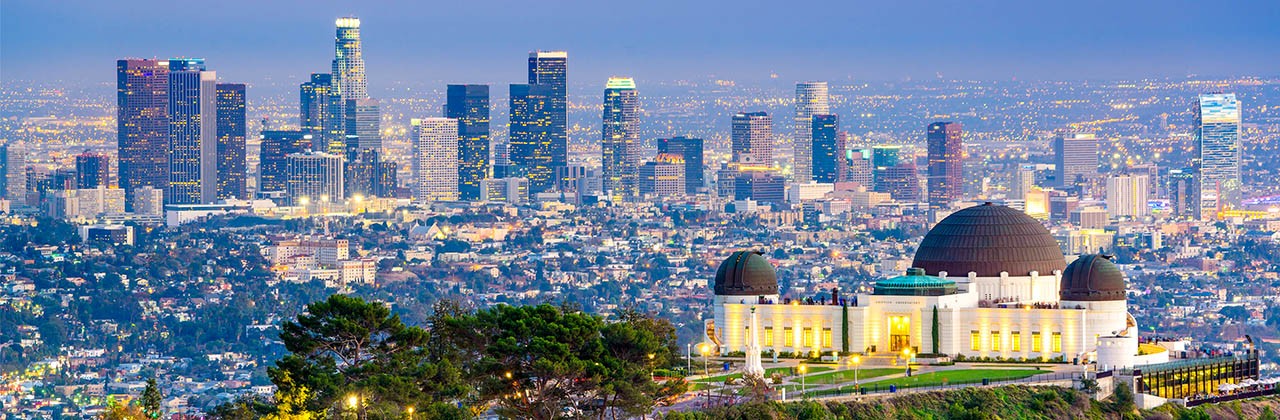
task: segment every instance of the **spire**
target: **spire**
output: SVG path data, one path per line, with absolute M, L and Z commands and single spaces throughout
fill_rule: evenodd
M 765 371 L 762 366 L 761 353 L 758 330 L 758 321 L 755 307 L 751 307 L 751 317 L 748 332 L 748 336 L 746 352 L 746 363 L 743 369 L 744 374 L 749 375 L 757 375 L 763 377 Z

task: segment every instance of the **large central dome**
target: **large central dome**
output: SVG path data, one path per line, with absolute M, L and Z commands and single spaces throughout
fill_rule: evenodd
M 1055 271 L 1065 270 L 1066 262 L 1058 243 L 1044 226 L 1023 212 L 1012 208 L 987 203 L 955 212 L 941 221 L 925 236 L 916 252 L 912 266 L 922 268 L 931 276 L 944 271 L 950 276 L 967 276 L 970 271 L 982 277 L 998 277 L 1002 271 L 1012 276 L 1025 276 L 1034 270 L 1041 275 L 1051 275 Z

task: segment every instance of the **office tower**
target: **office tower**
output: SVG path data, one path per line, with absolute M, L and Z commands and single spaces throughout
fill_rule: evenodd
M 351 160 L 358 159 L 361 154 L 371 151 L 381 152 L 382 147 L 380 125 L 381 114 L 379 100 L 365 98 L 346 101 L 346 159 Z
M 270 192 L 282 192 L 287 190 L 288 172 L 287 159 L 289 155 L 311 151 L 314 134 L 302 131 L 262 131 L 261 136 L 259 178 L 257 191 L 260 196 Z
M 164 194 L 163 190 L 156 187 L 149 186 L 145 186 L 139 188 L 134 194 L 132 201 L 125 201 L 131 206 L 132 210 L 135 214 L 156 216 L 164 214 Z
M 246 121 L 245 84 L 218 83 L 216 88 L 217 94 L 217 153 L 216 198 L 221 199 L 233 198 L 242 199 L 248 198 L 246 188 Z
M 110 172 L 110 158 L 105 154 L 99 153 L 85 152 L 75 157 L 75 175 L 76 179 L 75 184 L 75 189 L 90 189 L 102 187 L 104 188 L 111 187 Z
M 123 59 L 117 61 L 117 111 L 118 183 L 129 198 L 141 187 L 150 186 L 164 191 L 169 185 L 169 116 L 168 99 L 169 71 L 168 62 L 151 59 Z
M 794 147 L 794 179 L 798 182 L 804 183 L 813 180 L 813 172 L 817 162 L 814 155 L 814 132 L 812 119 L 813 115 L 826 115 L 830 114 L 827 82 L 806 82 L 796 84 L 795 97 L 795 110 L 793 143 Z M 833 134 L 831 141 L 835 139 Z
M 456 201 L 458 197 L 458 120 L 451 118 L 426 118 L 411 120 L 413 139 L 413 156 L 412 160 L 414 179 L 412 185 L 413 199 L 425 203 L 437 201 Z
M 336 19 L 335 57 L 332 63 L 331 79 L 334 88 L 331 94 L 331 115 L 341 115 L 345 128 L 345 152 L 347 160 L 356 160 L 360 153 L 369 150 L 381 151 L 380 114 L 379 101 L 368 96 L 365 63 L 363 59 L 360 35 L 360 19 L 353 17 L 345 17 Z
M 547 93 L 548 105 L 541 111 L 545 113 L 544 118 L 549 121 L 548 132 L 550 166 L 567 166 L 567 53 L 563 51 L 536 51 L 529 54 L 528 65 L 528 84 L 545 86 L 549 89 Z M 536 182 L 531 182 L 531 189 L 536 190 Z M 541 191 L 530 191 L 534 194 Z
M 1162 181 L 1161 174 L 1162 172 L 1159 166 L 1153 163 L 1148 163 L 1131 166 L 1128 170 L 1129 173 L 1147 175 L 1148 179 L 1148 199 L 1157 199 L 1166 198 L 1167 195 L 1164 190 L 1165 185 Z
M 685 163 L 685 170 L 684 174 L 686 183 L 685 193 L 689 195 L 697 194 L 705 187 L 704 144 L 703 139 L 679 136 L 667 139 L 659 139 L 657 152 L 678 155 Z
M 720 198 L 732 198 L 736 197 L 736 179 L 739 173 L 737 168 L 723 163 L 721 167 L 716 171 L 715 188 L 716 196 Z
M 766 112 L 751 112 L 747 113 L 739 112 L 732 117 L 731 144 L 731 154 L 733 162 L 741 163 L 750 166 L 771 167 L 773 163 L 773 155 L 772 120 Z
M 8 143 L 0 146 L 0 198 L 8 199 L 12 205 L 22 205 L 26 203 L 27 184 L 26 153 L 25 149 L 13 143 Z
M 950 208 L 952 204 L 961 200 L 963 193 L 963 155 L 962 128 L 960 124 L 955 122 L 936 122 L 929 125 L 927 132 L 928 174 L 928 201 L 931 209 L 943 209 Z
M 846 156 L 848 166 L 847 177 L 844 181 L 852 182 L 869 189 L 874 187 L 874 168 L 872 156 L 872 149 L 864 148 L 847 149 Z
M 366 77 L 360 37 L 360 20 L 355 17 L 342 17 L 335 21 L 336 30 L 335 43 L 335 57 L 332 63 L 332 79 L 338 95 L 346 100 L 362 99 L 368 98 Z
M 1098 156 L 1099 146 L 1099 140 L 1095 134 L 1089 133 L 1060 133 L 1053 139 L 1053 149 L 1055 154 L 1056 180 L 1056 186 L 1067 188 L 1080 185 L 1081 182 L 1086 182 L 1097 175 L 1099 162 Z
M 331 154 L 345 154 L 346 126 L 346 117 L 338 112 L 346 108 L 337 104 L 341 98 L 336 92 L 336 88 L 333 83 L 332 75 L 327 73 L 312 73 L 309 81 L 300 85 L 300 126 L 302 130 L 313 134 L 317 140 L 321 150 Z
M 834 183 L 838 181 L 842 166 L 844 145 L 839 130 L 839 121 L 838 116 L 831 114 L 814 114 L 809 117 L 811 128 L 808 140 L 811 147 L 811 173 L 810 180 L 821 183 Z M 797 182 L 801 179 L 797 167 Z
M 552 184 L 552 178 L 557 161 L 554 152 L 551 115 L 547 108 L 551 106 L 553 90 L 547 85 L 513 84 L 510 88 L 510 120 L 508 156 L 509 164 L 519 168 L 529 179 L 529 190 L 531 195 L 547 190 Z
M 920 198 L 920 185 L 914 156 L 901 156 L 901 146 L 884 145 L 873 147 L 871 153 L 871 162 L 874 168 L 873 173 L 873 192 L 889 193 L 894 200 L 902 202 L 918 202 Z
M 615 201 L 628 200 L 635 198 L 639 165 L 639 106 L 639 98 L 634 80 L 630 78 L 610 77 L 607 82 L 604 93 L 602 117 L 603 121 L 602 136 L 602 164 L 604 179 L 604 189 Z
M 1149 176 L 1145 175 L 1122 175 L 1109 177 L 1106 182 L 1106 209 L 1110 218 L 1115 219 L 1123 217 L 1136 218 L 1141 218 L 1149 214 L 1149 208 L 1147 201 L 1149 194 Z
M 1241 204 L 1240 141 L 1241 106 L 1235 95 L 1230 93 L 1200 94 L 1198 103 L 1194 110 L 1195 120 L 1195 158 L 1198 162 L 1198 187 L 1200 220 L 1216 219 L 1218 211 L 1229 208 L 1237 208 Z
M 447 85 L 447 99 L 444 112 L 446 118 L 456 119 L 458 123 L 458 187 L 459 199 L 466 201 L 478 201 L 482 199 L 480 185 L 480 181 L 489 177 L 490 165 L 490 122 L 489 85 Z
M 1171 169 L 1168 176 L 1168 184 L 1167 188 L 1172 214 L 1177 217 L 1186 218 L 1198 218 L 1202 215 L 1199 206 L 1199 193 L 1198 182 L 1195 168 Z
M 686 178 L 686 163 L 681 155 L 670 153 L 659 153 L 653 160 L 648 162 L 639 169 L 639 183 L 638 188 L 640 196 L 647 197 L 651 196 L 658 199 L 675 196 L 683 195 L 687 189 Z
M 781 176 L 765 172 L 742 172 L 735 177 L 734 196 L 735 200 L 754 200 L 759 202 L 780 205 L 785 205 L 785 179 Z
M 285 158 L 287 171 L 286 194 L 292 204 L 296 206 L 305 206 L 311 204 L 319 204 L 326 205 L 333 202 L 341 202 L 344 195 L 344 172 L 342 156 L 320 152 L 291 153 Z
M 196 204 L 213 202 L 216 196 L 217 162 L 217 111 L 216 72 L 206 70 L 204 59 L 170 59 L 169 64 L 168 108 L 169 112 L 169 187 L 166 193 L 166 204 Z
M 345 161 L 345 169 L 346 183 L 345 192 L 348 197 L 394 197 L 397 186 L 397 174 L 398 164 L 393 161 L 381 159 L 380 153 L 374 150 L 368 150 L 361 155 L 359 159 Z
M 1028 193 L 1037 186 L 1036 179 L 1036 170 L 1034 165 L 1019 165 L 1015 170 L 1012 176 L 1009 198 L 1016 200 L 1025 200 Z
M 505 202 L 511 204 L 524 204 L 528 199 L 528 188 L 529 182 L 527 178 L 523 177 L 507 177 L 505 178 L 495 178 L 485 179 L 481 181 L 481 189 L 483 200 L 497 202 Z

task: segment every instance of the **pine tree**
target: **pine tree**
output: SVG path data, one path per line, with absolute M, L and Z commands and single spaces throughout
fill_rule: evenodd
M 141 403 L 143 412 L 147 418 L 156 419 L 162 417 L 161 405 L 163 397 L 154 378 L 149 379 L 141 397 Z

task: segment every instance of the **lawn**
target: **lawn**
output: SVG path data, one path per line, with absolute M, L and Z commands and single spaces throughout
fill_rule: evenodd
M 914 374 L 912 377 L 902 377 L 873 382 L 868 384 L 862 384 L 866 386 L 878 386 L 882 388 L 894 385 L 900 388 L 911 387 L 934 386 L 938 385 L 980 382 L 984 379 L 997 380 L 1020 379 L 1051 372 L 1047 370 L 1033 369 L 958 369 Z
M 829 384 L 851 382 L 855 380 L 855 370 L 841 370 L 806 376 L 806 383 L 813 384 Z M 868 379 L 889 375 L 904 373 L 906 368 L 866 368 L 857 370 L 857 379 L 862 382 Z M 798 382 L 799 378 L 793 378 L 792 381 Z
M 721 383 L 725 381 L 725 379 L 731 377 L 736 379 L 742 376 L 741 372 L 710 377 L 697 380 L 693 382 L 708 383 Z M 765 374 L 765 378 L 767 379 L 771 378 L 774 373 L 780 373 L 785 376 L 789 375 L 793 367 L 774 367 L 766 369 Z M 832 368 L 828 367 L 814 366 L 808 366 L 806 370 L 810 373 L 817 373 L 831 370 Z

